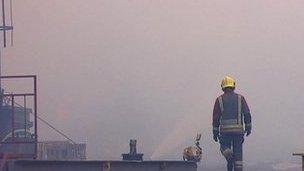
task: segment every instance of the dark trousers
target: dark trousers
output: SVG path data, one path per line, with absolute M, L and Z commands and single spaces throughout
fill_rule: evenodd
M 220 137 L 220 148 L 223 155 L 226 158 L 227 162 L 227 170 L 229 171 L 233 171 L 233 167 L 234 169 L 234 171 L 241 171 L 243 170 L 243 166 L 242 161 L 243 161 L 242 152 L 242 145 L 244 141 L 244 135 L 242 134 L 221 134 Z

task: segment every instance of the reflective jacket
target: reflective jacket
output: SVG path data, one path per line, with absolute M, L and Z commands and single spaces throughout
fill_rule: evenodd
M 229 133 L 243 134 L 244 132 L 244 122 L 245 124 L 246 129 L 251 129 L 251 116 L 249 108 L 243 96 L 235 93 L 232 91 L 230 92 L 226 92 L 222 95 L 217 98 L 215 102 L 213 113 L 213 129 L 214 131 L 218 131 L 222 134 Z

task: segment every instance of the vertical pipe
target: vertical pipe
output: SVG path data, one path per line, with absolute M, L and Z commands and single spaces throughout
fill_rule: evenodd
M 23 104 L 24 108 L 24 140 L 26 141 L 27 126 L 27 119 L 26 104 L 26 96 L 24 95 L 23 99 L 24 97 L 24 106 Z
M 34 159 L 38 158 L 37 157 L 38 138 L 37 125 L 37 76 L 35 76 L 33 77 L 34 81 L 34 113 L 35 111 L 34 116 L 35 132 L 35 154 Z
M 1 72 L 2 68 L 2 53 L 1 55 L 2 50 L 0 46 L 0 86 L 1 96 L 2 94 L 2 76 L 1 78 L 2 74 Z
M 2 0 L 2 16 L 3 30 L 3 42 L 4 40 L 3 44 L 4 42 L 4 47 L 6 47 L 6 29 L 5 14 L 5 0 Z
M 13 26 L 13 4 L 12 0 L 10 0 L 10 23 L 11 21 L 10 26 L 14 27 Z M 10 37 L 11 46 L 15 45 L 14 44 L 13 37 L 13 32 L 14 34 L 13 30 L 13 28 L 10 33 L 11 33 L 11 39 Z
M 12 104 L 11 102 L 12 110 L 12 141 L 14 144 L 15 135 L 14 131 L 15 133 L 15 123 L 14 125 L 15 121 L 14 123 L 15 118 L 14 114 L 15 115 L 14 100 L 14 95 L 12 95 Z

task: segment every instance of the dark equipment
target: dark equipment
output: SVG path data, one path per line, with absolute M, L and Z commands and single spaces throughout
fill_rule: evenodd
M 130 152 L 126 154 L 122 154 L 123 158 L 123 160 L 139 161 L 142 161 L 143 159 L 143 154 L 141 153 L 137 153 L 137 147 L 136 149 L 137 140 L 133 139 L 131 139 L 129 144 L 130 148 Z
M 36 158 L 37 154 L 37 143 L 38 139 L 37 132 L 37 77 L 34 75 L 19 75 L 15 76 L 0 76 L 0 81 L 2 82 L 5 80 L 23 80 L 25 79 L 31 81 L 32 84 L 30 88 L 31 90 L 20 92 L 22 93 L 8 93 L 1 90 L 0 99 L 0 152 L 0 159 L 15 159 L 26 158 L 31 159 Z M 22 102 L 21 105 L 17 101 Z

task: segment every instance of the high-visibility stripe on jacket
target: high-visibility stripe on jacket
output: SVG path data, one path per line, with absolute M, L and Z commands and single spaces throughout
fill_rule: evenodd
M 251 117 L 249 109 L 247 104 L 243 96 L 240 95 L 233 92 L 227 92 L 217 98 L 215 104 L 213 114 L 213 130 L 216 131 L 220 131 L 220 133 L 242 133 L 244 132 L 244 128 L 243 123 L 245 123 L 245 126 L 251 126 Z
M 241 96 L 239 95 L 237 95 L 237 99 L 233 99 L 235 102 L 230 103 L 230 106 L 228 106 L 228 105 L 224 107 L 223 97 L 222 96 L 218 97 L 219 102 L 221 111 L 220 126 L 220 132 L 223 133 L 242 133 L 244 129 L 243 127 L 241 109 Z M 233 109 L 227 112 L 226 111 L 227 109 L 228 111 L 230 107 L 231 108 Z M 231 99 L 227 99 L 230 100 L 232 100 Z M 227 100 L 226 103 L 228 103 Z M 226 115 L 231 115 L 229 116 Z

